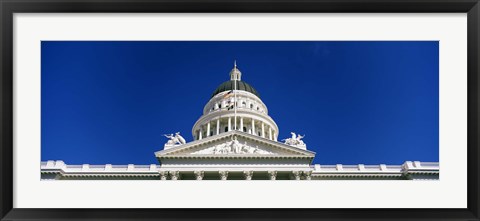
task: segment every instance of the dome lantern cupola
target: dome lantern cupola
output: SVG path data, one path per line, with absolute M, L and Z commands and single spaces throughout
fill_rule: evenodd
M 230 72 L 231 81 L 241 81 L 241 74 L 242 74 L 238 68 L 237 69 L 236 61 L 234 61 L 234 67 Z
M 258 97 L 260 97 L 260 95 L 256 89 L 254 88 L 249 84 L 241 80 L 241 76 L 242 74 L 240 70 L 238 68 L 235 60 L 233 69 L 230 72 L 230 80 L 225 82 L 224 82 L 218 86 L 211 96 L 212 98 L 217 95 L 225 91 L 238 90 L 250 92 Z

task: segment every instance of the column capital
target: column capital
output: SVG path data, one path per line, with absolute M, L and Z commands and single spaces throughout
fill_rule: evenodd
M 168 172 L 166 171 L 159 171 L 161 181 L 162 180 L 167 180 L 168 176 Z
M 247 180 L 251 180 L 253 176 L 253 171 L 243 171 L 243 173 L 246 181 Z
M 268 171 L 268 173 L 270 180 L 276 180 L 277 172 L 278 171 Z
M 220 179 L 223 180 L 227 180 L 228 176 L 228 171 L 219 171 Z
M 300 180 L 301 178 L 302 172 L 300 171 L 292 171 L 292 174 L 295 180 Z
M 169 171 L 169 173 L 171 180 L 178 180 L 180 178 L 179 175 L 179 171 Z
M 311 180 L 311 177 L 312 171 L 304 171 L 303 173 L 303 177 L 304 176 L 306 180 Z
M 196 178 L 196 180 L 202 180 L 204 176 L 204 171 L 194 171 L 194 174 Z

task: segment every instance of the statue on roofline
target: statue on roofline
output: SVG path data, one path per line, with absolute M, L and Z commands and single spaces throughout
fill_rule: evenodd
M 302 139 L 306 136 L 304 134 L 303 136 L 299 134 L 298 135 L 294 132 L 291 132 L 292 137 L 291 138 L 283 139 L 281 140 L 286 142 L 283 142 L 288 145 L 294 146 L 301 145 L 305 145 L 305 144 Z
M 186 143 L 186 141 L 180 134 L 180 132 L 176 132 L 175 134 L 166 134 L 162 135 L 169 139 L 165 145 L 166 146 L 174 146 L 181 145 Z

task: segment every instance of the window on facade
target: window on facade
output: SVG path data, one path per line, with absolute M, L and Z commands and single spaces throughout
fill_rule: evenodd
M 228 132 L 228 127 L 225 127 L 225 132 Z
M 247 128 L 245 127 L 243 127 L 243 131 L 246 132 L 247 130 Z

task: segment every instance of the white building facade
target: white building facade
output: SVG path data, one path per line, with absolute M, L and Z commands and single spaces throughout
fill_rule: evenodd
M 302 140 L 303 136 L 291 133 L 293 137 L 278 141 L 279 128 L 273 119 L 269 116 L 267 107 L 260 98 L 259 93 L 249 84 L 241 80 L 242 74 L 235 64 L 230 73 L 230 80 L 223 83 L 216 89 L 203 109 L 203 114 L 195 123 L 192 129 L 193 141 L 188 142 L 178 133 L 165 136 L 169 139 L 162 150 L 154 153 L 160 164 L 144 165 L 91 165 L 87 164 L 79 165 L 68 165 L 61 161 L 51 161 L 41 162 L 41 180 L 92 180 L 97 179 L 104 180 L 108 179 L 127 180 L 420 180 L 439 180 L 439 163 L 432 162 L 407 161 L 401 165 L 341 165 L 311 165 L 316 153 L 307 149 L 307 145 Z

